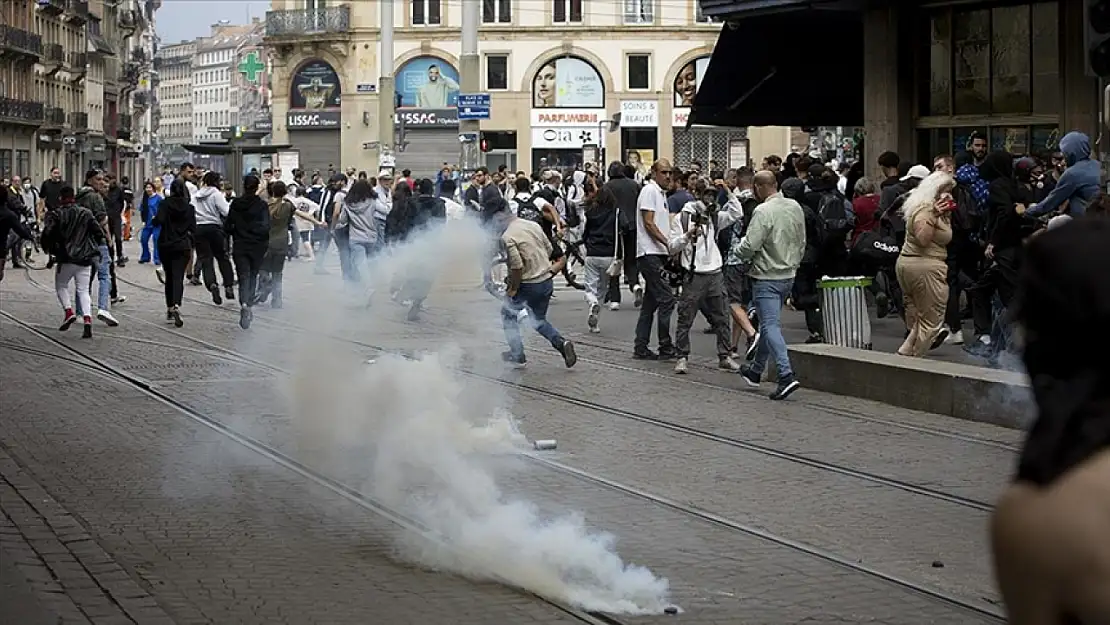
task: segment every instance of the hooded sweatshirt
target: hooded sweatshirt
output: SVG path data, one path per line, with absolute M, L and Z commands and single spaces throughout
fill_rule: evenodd
M 184 198 L 171 196 L 162 201 L 152 223 L 155 227 L 160 227 L 158 239 L 158 246 L 161 256 L 166 257 L 168 252 L 184 252 L 192 249 L 196 223 L 196 214 L 190 202 Z
M 105 202 L 103 196 L 92 188 L 93 187 L 85 186 L 80 189 L 76 195 L 76 203 L 90 210 L 98 223 L 102 223 L 107 217 L 107 212 Z
M 268 246 L 270 225 L 270 215 L 266 201 L 256 195 L 244 195 L 234 199 L 230 204 L 225 230 L 232 238 L 233 246 L 233 253 L 241 252 L 259 254 L 264 253 Z
M 379 194 L 378 198 L 369 198 L 355 203 L 344 203 L 337 226 L 339 227 L 348 226 L 350 243 L 365 244 L 378 244 L 378 236 L 375 221 L 375 213 L 381 198 Z M 380 219 L 386 218 L 387 214 Z
M 1090 158 L 1091 150 L 1089 137 L 1084 133 L 1073 131 L 1065 135 L 1060 142 L 1060 150 L 1064 155 L 1068 166 L 1052 190 L 1044 200 L 1028 209 L 1027 214 L 1031 216 L 1041 215 L 1058 209 L 1064 202 L 1068 202 L 1066 213 L 1074 217 L 1084 214 L 1088 205 L 1098 193 L 1101 174 L 1101 167 L 1098 162 Z
M 1022 219 L 1015 210 L 1015 205 L 1022 200 L 1020 190 L 1014 176 L 1012 155 L 1004 151 L 996 151 L 989 154 L 980 167 L 981 178 L 990 184 L 988 201 L 987 230 L 988 241 L 994 248 L 996 253 L 1008 249 L 1019 247 L 1022 241 L 1021 224 Z
M 196 214 L 196 222 L 198 226 L 207 225 L 213 225 L 222 226 L 229 213 L 229 204 L 221 191 L 215 187 L 205 187 L 198 190 L 194 202 Z

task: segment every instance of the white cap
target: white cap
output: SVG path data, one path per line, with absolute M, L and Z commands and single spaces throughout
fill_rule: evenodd
M 928 168 L 923 165 L 915 165 L 911 167 L 906 175 L 900 178 L 901 181 L 906 181 L 910 179 L 915 179 L 922 180 L 928 177 L 932 173 L 929 168 Z

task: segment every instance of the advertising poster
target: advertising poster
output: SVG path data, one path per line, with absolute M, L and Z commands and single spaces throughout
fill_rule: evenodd
M 673 82 L 674 100 L 674 107 L 691 107 L 696 93 L 701 84 L 709 63 L 709 56 L 703 56 L 687 63 L 678 72 Z
M 604 108 L 604 84 L 598 71 L 589 63 L 579 58 L 565 57 L 552 60 L 542 66 L 533 81 L 533 108 Z
M 302 65 L 292 77 L 289 104 L 290 109 L 318 110 L 341 107 L 341 85 L 338 75 L 332 66 L 323 60 L 313 60 Z
M 643 176 L 646 176 L 655 160 L 655 154 L 653 149 L 628 149 L 626 151 L 625 164 L 629 165 L 636 171 L 638 178 L 642 179 Z
M 457 69 L 442 59 L 430 56 L 421 56 L 408 61 L 396 72 L 395 87 L 401 107 L 429 109 L 444 109 L 456 107 L 459 90 L 459 75 Z

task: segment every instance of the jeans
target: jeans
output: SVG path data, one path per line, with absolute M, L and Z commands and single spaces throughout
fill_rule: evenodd
M 159 251 L 157 242 L 160 232 L 160 226 L 153 226 L 148 223 L 143 226 L 140 236 L 141 253 L 140 262 L 150 262 L 153 255 L 153 261 L 154 265 L 161 265 Z M 150 243 L 153 236 L 154 242 L 153 248 Z
M 218 264 L 224 287 L 230 287 L 235 282 L 235 275 L 227 253 L 227 240 L 221 226 L 210 224 L 197 225 L 195 236 L 195 247 L 198 261 L 200 265 L 205 287 L 210 290 L 212 286 L 217 284 L 214 263 Z
M 521 284 L 516 295 L 506 300 L 501 309 L 502 322 L 510 352 L 513 359 L 519 362 L 525 358 L 523 341 L 520 332 L 520 321 L 519 314 L 522 309 L 529 311 L 527 318 L 534 329 L 551 343 L 558 350 L 566 342 L 557 329 L 546 320 L 546 316 L 553 291 L 553 279 L 548 279 L 543 282 Z
M 717 337 L 717 356 L 722 359 L 728 357 L 731 350 L 730 326 L 726 313 L 726 304 L 723 285 L 723 275 L 721 270 L 713 273 L 701 274 L 694 274 L 689 282 L 683 286 L 681 297 L 678 303 L 678 318 L 676 332 L 676 350 L 679 357 L 688 357 L 690 352 L 690 333 L 696 314 L 700 311 L 705 315 Z
M 241 306 L 253 306 L 258 289 L 259 275 L 265 254 L 264 250 L 237 250 L 232 253 L 238 282 L 239 299 Z
M 115 248 L 115 253 L 117 258 L 123 258 L 123 220 L 122 211 L 117 213 L 109 211 L 108 220 L 112 240 L 110 244 L 114 244 Z
M 636 326 L 634 348 L 637 353 L 647 352 L 650 339 L 653 317 L 657 317 L 657 330 L 659 350 L 663 352 L 670 352 L 674 350 L 670 329 L 671 318 L 675 307 L 675 299 L 674 292 L 661 273 L 666 257 L 662 255 L 647 255 L 637 258 L 637 264 L 645 285 L 644 297 Z
M 794 376 L 781 326 L 781 311 L 786 298 L 790 295 L 793 285 L 794 279 L 776 280 L 752 279 L 753 302 L 757 312 L 759 323 L 760 338 L 752 364 L 752 372 L 760 377 L 764 371 L 769 355 L 775 358 L 779 381 L 788 380 Z
M 112 260 L 111 251 L 108 245 L 100 245 L 99 248 L 101 258 L 97 266 L 98 292 L 97 295 L 97 306 L 98 310 L 109 310 L 113 290 L 112 285 L 113 281 L 112 276 Z
M 363 282 L 363 269 L 368 267 L 369 263 L 377 254 L 379 250 L 377 244 L 365 242 L 349 242 L 347 245 L 347 262 L 349 266 L 347 272 L 352 282 Z M 366 282 L 371 283 L 374 281 L 370 278 L 367 278 Z

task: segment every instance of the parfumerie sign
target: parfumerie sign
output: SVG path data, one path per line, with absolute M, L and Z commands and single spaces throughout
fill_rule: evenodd
M 288 112 L 286 125 L 288 129 L 318 129 L 339 128 L 341 120 L 341 111 L 326 111 L 320 110 L 314 111 L 304 110 L 302 111 L 292 111 Z

